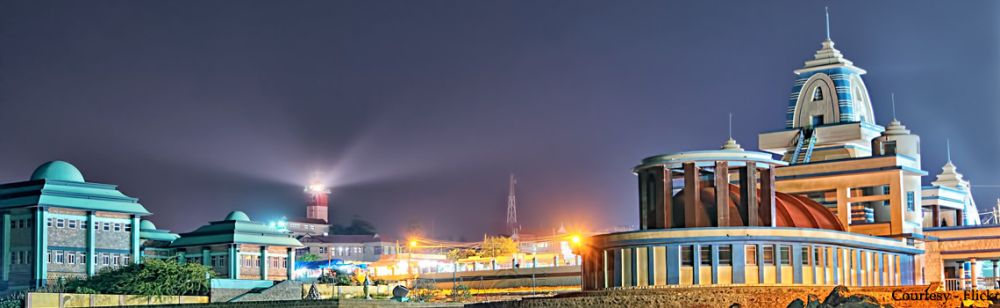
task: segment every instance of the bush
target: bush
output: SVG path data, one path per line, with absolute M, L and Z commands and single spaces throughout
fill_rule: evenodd
M 210 288 L 209 282 L 214 273 L 209 267 L 194 263 L 180 264 L 174 260 L 147 259 L 141 264 L 133 264 L 115 269 L 105 268 L 96 275 L 86 280 L 72 280 L 65 284 L 65 289 L 71 292 L 93 294 L 97 293 L 110 294 L 123 294 L 157 296 L 180 295 L 207 295 Z
M 26 295 L 25 290 L 20 292 L 16 292 L 8 294 L 0 298 L 0 308 L 19 308 L 24 307 L 24 303 Z
M 465 301 L 471 298 L 471 291 L 469 287 L 465 285 L 456 285 L 452 290 L 452 297 L 453 301 Z
M 414 286 L 409 295 L 410 299 L 414 301 L 421 302 L 425 302 L 433 299 L 436 293 L 436 288 L 432 280 L 419 279 L 415 281 Z

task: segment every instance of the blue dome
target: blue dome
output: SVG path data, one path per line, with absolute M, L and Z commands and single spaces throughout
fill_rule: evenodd
M 51 161 L 43 164 L 35 169 L 30 179 L 33 180 L 54 180 L 80 182 L 85 182 L 81 172 L 74 166 L 66 161 Z
M 229 213 L 225 219 L 225 221 L 241 221 L 250 222 L 248 215 L 241 211 L 234 211 L 230 213 Z

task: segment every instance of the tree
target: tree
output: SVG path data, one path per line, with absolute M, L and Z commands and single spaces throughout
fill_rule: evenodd
M 496 237 L 488 237 L 484 239 L 480 253 L 481 256 L 490 258 L 513 254 L 518 252 L 518 244 L 512 239 L 508 237 L 498 236 Z
M 471 257 L 476 255 L 476 251 L 471 249 L 466 249 L 456 248 L 448 251 L 447 255 L 447 259 L 453 262 Z
M 299 256 L 298 255 L 297 261 L 308 262 L 317 261 L 321 259 L 319 255 L 311 253 L 306 253 Z
M 355 215 L 348 226 L 336 225 L 331 226 L 330 231 L 331 234 L 344 235 L 368 235 L 377 234 L 376 229 L 373 224 L 367 221 L 360 218 L 359 216 Z
M 184 295 L 208 295 L 210 287 L 209 281 L 214 274 L 213 270 L 209 267 L 195 263 L 180 264 L 175 260 L 162 260 L 149 258 L 141 264 L 133 264 L 115 269 L 106 268 L 96 275 L 85 280 L 71 280 L 66 285 L 66 289 L 74 292 L 79 291 L 89 293 L 118 294 L 124 294 L 154 296 Z

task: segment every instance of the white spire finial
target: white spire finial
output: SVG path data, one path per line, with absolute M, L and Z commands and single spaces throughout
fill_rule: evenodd
M 825 22 L 826 28 L 826 38 L 827 40 L 831 40 L 830 29 L 830 23 L 829 12 L 828 7 L 825 7 L 825 11 L 826 23 Z
M 732 126 L 733 114 L 731 113 L 729 113 L 729 125 L 728 127 L 729 139 L 733 139 L 732 136 Z
M 891 92 L 892 111 L 893 122 L 897 120 L 896 113 L 895 103 L 894 96 L 894 92 Z
M 951 158 L 950 143 L 950 139 L 946 139 L 947 162 L 951 163 Z

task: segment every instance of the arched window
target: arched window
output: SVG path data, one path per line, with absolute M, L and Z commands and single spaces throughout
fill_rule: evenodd
M 814 88 L 812 95 L 812 101 L 820 101 L 824 99 L 823 94 L 822 88 L 817 86 L 818 87 Z

